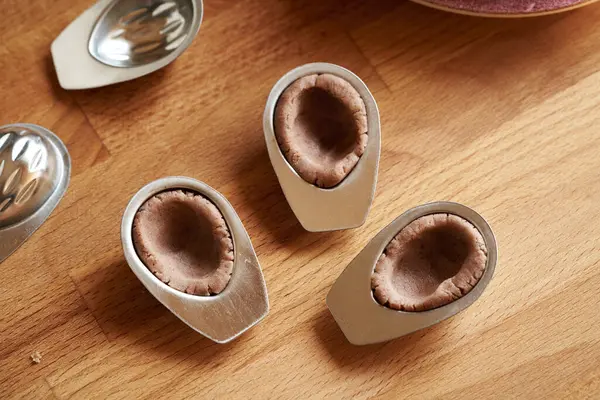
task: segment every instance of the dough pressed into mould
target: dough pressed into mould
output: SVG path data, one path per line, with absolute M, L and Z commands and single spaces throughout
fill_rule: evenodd
M 292 83 L 281 95 L 276 106 L 274 120 L 275 134 L 280 148 L 286 159 L 303 180 L 321 188 L 331 188 L 343 181 L 355 167 L 365 150 L 368 140 L 366 106 L 360 95 L 350 83 L 340 77 L 330 74 L 314 74 L 300 78 Z
M 455 215 L 438 213 L 424 216 L 415 220 L 402 229 L 387 246 L 377 261 L 372 278 L 372 288 L 375 299 L 381 304 L 390 308 L 403 311 L 425 311 L 451 303 L 468 293 L 477 283 L 483 275 L 487 261 L 487 249 L 481 233 L 468 221 Z
M 133 230 L 133 241 L 136 252 L 148 269 L 163 282 L 177 290 L 190 294 L 207 296 L 221 293 L 228 284 L 233 270 L 234 252 L 230 231 L 221 213 L 213 203 L 200 194 L 184 190 L 171 190 L 154 195 L 142 205 L 134 217 Z

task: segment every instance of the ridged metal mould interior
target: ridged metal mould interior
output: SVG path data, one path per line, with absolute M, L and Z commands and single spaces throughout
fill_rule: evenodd
M 47 218 L 65 193 L 70 177 L 70 159 L 67 149 L 57 136 L 45 128 L 30 124 L 14 124 L 0 127 L 0 262 L 20 246 Z

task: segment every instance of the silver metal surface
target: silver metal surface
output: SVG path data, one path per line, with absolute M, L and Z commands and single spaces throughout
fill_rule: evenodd
M 495 237 L 488 223 L 475 211 L 463 205 L 450 202 L 435 202 L 413 208 L 401 215 L 374 237 L 346 268 L 334 284 L 327 296 L 327 305 L 335 319 L 349 341 L 357 346 L 387 341 L 433 325 L 458 313 L 474 303 L 481 295 L 493 276 L 497 260 L 497 246 Z M 387 245 L 397 233 L 414 220 L 423 216 L 436 213 L 448 213 L 462 217 L 475 226 L 483 236 L 488 252 L 486 268 L 482 277 L 473 289 L 464 296 L 453 302 L 438 308 L 422 312 L 408 312 L 393 310 L 379 304 L 373 297 L 371 286 L 371 277 L 378 259 Z
M 52 44 L 51 49 L 54 64 L 60 85 L 66 89 L 84 89 L 104 86 L 137 78 L 155 71 L 167 65 L 180 55 L 191 43 L 199 31 L 203 15 L 203 0 L 99 0 L 62 31 Z
M 355 228 L 362 225 L 366 220 L 375 192 L 381 145 L 381 133 L 379 111 L 374 98 L 364 82 L 350 71 L 337 65 L 326 63 L 313 63 L 301 66 L 287 73 L 275 84 L 268 98 L 263 117 L 263 127 L 269 156 L 287 201 L 301 224 L 306 230 L 316 232 Z M 274 129 L 274 116 L 276 104 L 284 90 L 297 79 L 314 73 L 328 73 L 341 77 L 350 83 L 359 93 L 366 105 L 368 128 L 368 144 L 356 166 L 340 184 L 330 189 L 322 189 L 307 182 L 301 178 L 285 158 L 277 142 Z
M 121 238 L 126 260 L 133 272 L 153 296 L 184 322 L 199 333 L 218 343 L 228 343 L 256 324 L 267 315 L 269 308 L 267 290 L 259 263 L 249 237 L 233 207 L 219 192 L 202 182 L 186 177 L 167 177 L 152 182 L 141 189 L 132 199 L 125 210 L 121 227 Z M 203 296 L 188 294 L 177 290 L 160 281 L 143 263 L 138 256 L 133 245 L 132 231 L 135 214 L 144 202 L 157 193 L 174 189 L 187 189 L 201 194 L 214 203 L 222 214 L 230 230 L 234 246 L 234 265 L 231 279 L 223 292 L 214 296 Z
M 0 127 L 0 263 L 18 248 L 47 218 L 65 193 L 70 177 L 70 158 L 66 148 L 60 139 L 47 129 L 33 124 L 13 124 Z
M 116 67 L 127 67 L 145 64 L 161 59 L 177 49 L 192 32 L 192 23 L 194 16 L 194 2 L 190 0 L 152 0 L 148 1 L 132 0 L 116 0 L 108 6 L 106 10 L 99 18 L 91 34 L 89 44 L 89 51 L 95 58 L 104 63 Z

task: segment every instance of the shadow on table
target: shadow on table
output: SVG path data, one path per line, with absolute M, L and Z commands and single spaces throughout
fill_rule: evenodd
M 413 333 L 388 342 L 362 346 L 353 345 L 348 341 L 328 310 L 324 308 L 314 319 L 314 329 L 321 343 L 338 367 L 351 369 L 355 371 L 371 371 L 375 365 L 388 365 L 402 356 L 402 362 L 396 364 L 394 368 L 402 368 L 417 360 L 421 353 L 415 352 L 416 348 L 425 347 L 439 339 L 439 335 L 442 323 L 433 326 Z
M 132 98 L 137 97 L 145 99 L 147 105 L 159 100 L 160 96 L 152 93 L 159 93 L 164 89 L 160 86 L 167 81 L 172 70 L 172 63 L 152 73 L 132 80 L 97 88 L 81 90 L 68 90 L 64 89 L 60 86 L 51 55 L 49 53 L 45 58 L 46 77 L 51 84 L 51 89 L 55 97 L 59 99 L 64 98 L 67 94 L 76 100 L 80 106 L 90 105 L 95 109 L 104 110 L 112 108 L 117 104 L 126 104 L 130 102 Z
M 241 198 L 239 203 L 250 209 L 249 215 L 244 215 L 243 221 L 249 220 L 250 224 L 258 222 L 257 230 L 265 229 L 271 238 L 279 244 L 285 245 L 292 244 L 301 239 L 313 236 L 314 240 L 323 239 L 329 234 L 309 232 L 303 228 L 290 207 L 284 195 L 272 166 L 263 140 L 261 140 L 260 145 L 253 149 L 249 149 L 235 167 L 237 173 L 235 174 L 237 193 Z M 250 225 L 245 227 L 249 230 L 254 227 Z
M 143 353 L 157 353 L 166 358 L 174 357 L 210 366 L 210 361 L 216 357 L 220 357 L 234 346 L 236 341 L 224 345 L 215 343 L 195 331 L 180 320 L 149 293 L 130 269 L 123 259 L 78 280 L 77 285 L 81 294 L 109 341 L 124 343 L 130 346 L 143 348 Z M 245 336 L 251 337 L 252 333 L 248 332 Z

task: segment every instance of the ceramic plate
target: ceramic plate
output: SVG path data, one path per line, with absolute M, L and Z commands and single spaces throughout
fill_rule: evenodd
M 570 10 L 594 3 L 599 0 L 411 0 L 417 3 L 434 8 L 446 11 L 469 15 L 493 17 L 520 17 L 537 16 L 562 12 Z

